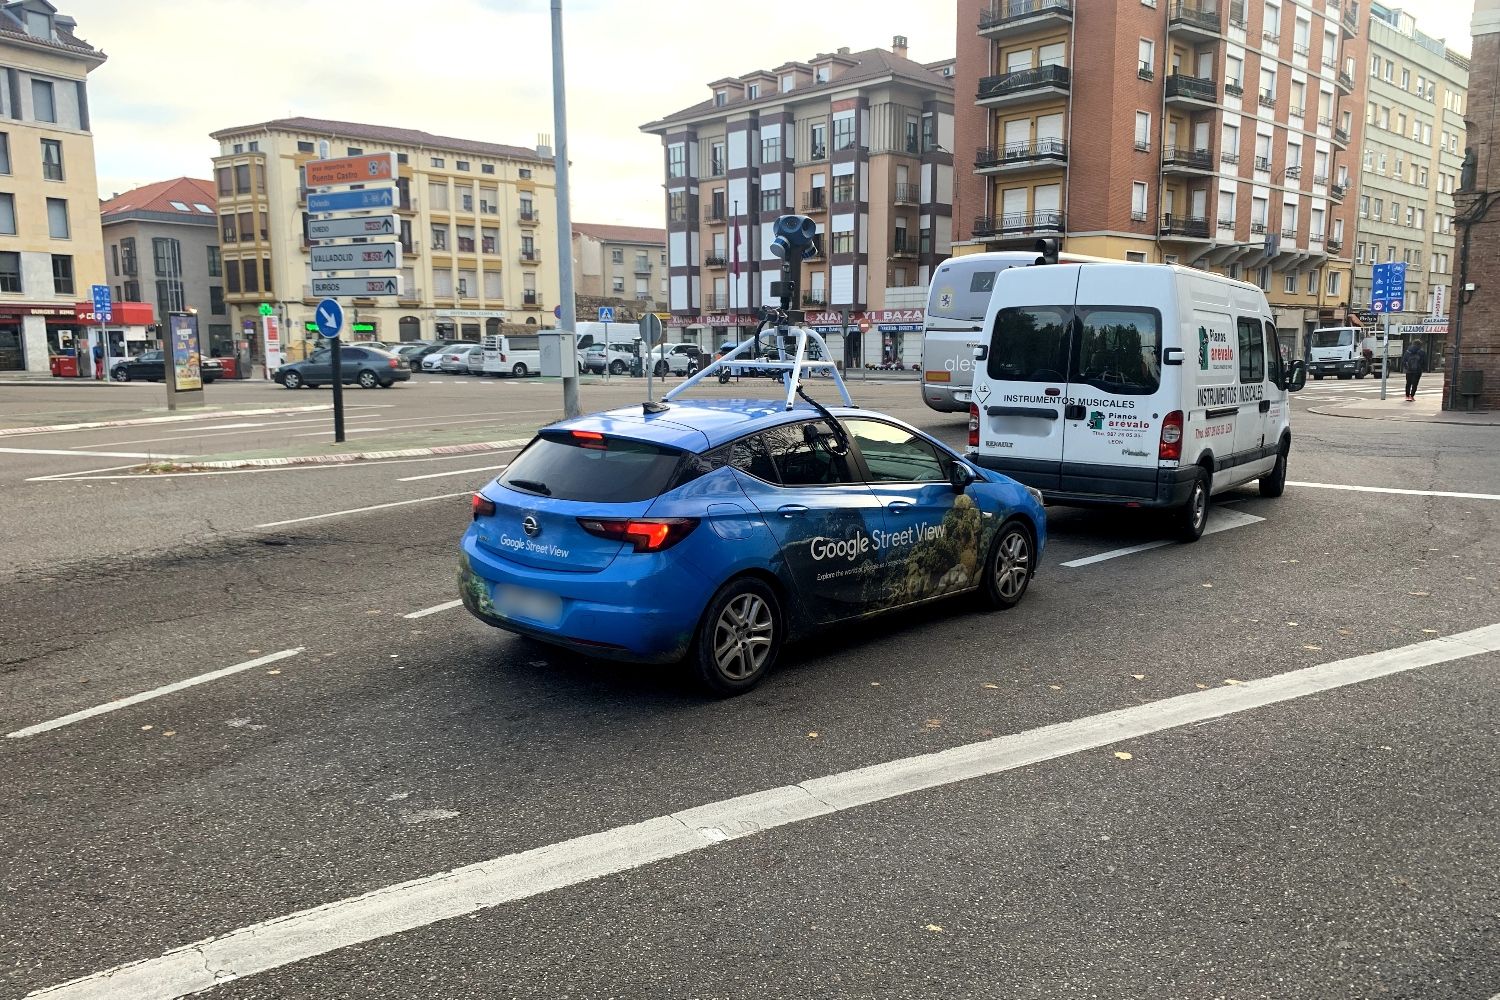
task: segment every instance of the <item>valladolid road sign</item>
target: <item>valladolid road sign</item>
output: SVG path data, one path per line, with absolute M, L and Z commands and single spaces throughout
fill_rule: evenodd
M 396 267 L 401 255 L 400 243 L 380 243 L 346 244 L 314 247 L 310 251 L 310 266 L 313 271 L 327 271 L 392 270 Z
M 382 277 L 314 277 L 310 279 L 312 295 L 334 297 L 351 297 L 358 298 L 395 296 L 401 294 L 400 276 L 386 276 Z

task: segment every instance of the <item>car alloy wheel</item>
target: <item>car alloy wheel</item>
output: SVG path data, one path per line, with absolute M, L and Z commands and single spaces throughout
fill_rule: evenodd
M 366 370 L 359 373 L 358 382 L 361 388 L 368 389 L 375 388 L 378 384 L 378 379 L 373 371 Z
M 130 382 L 130 376 L 129 372 L 125 367 L 121 366 L 115 369 L 112 373 L 112 378 L 117 381 L 122 382 Z
M 609 369 L 610 373 L 617 376 L 625 374 L 627 370 L 625 363 L 619 360 L 615 360 L 609 363 Z
M 783 641 L 781 612 L 775 593 L 766 582 L 750 577 L 741 577 L 728 583 L 712 599 L 699 626 L 692 658 L 703 685 L 716 695 L 729 696 L 743 693 L 758 685 L 774 665 Z
M 287 372 L 284 376 L 283 383 L 287 389 L 295 390 L 301 387 L 302 380 L 299 374 L 295 372 Z
M 1033 569 L 1033 548 L 1032 537 L 1024 524 L 1016 519 L 1004 524 L 992 547 L 984 578 L 985 597 L 992 606 L 1003 609 L 1013 607 L 1019 603 L 1028 588 Z

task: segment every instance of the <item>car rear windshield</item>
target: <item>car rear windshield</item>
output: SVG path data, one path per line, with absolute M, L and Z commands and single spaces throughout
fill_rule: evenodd
M 666 491 L 673 482 L 684 454 L 681 450 L 647 443 L 577 431 L 560 431 L 541 434 L 513 461 L 501 479 L 503 486 L 555 499 L 605 503 L 631 503 L 649 499 Z

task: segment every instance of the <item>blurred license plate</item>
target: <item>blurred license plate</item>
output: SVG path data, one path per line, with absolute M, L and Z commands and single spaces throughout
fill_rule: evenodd
M 526 619 L 549 625 L 557 624 L 561 617 L 562 607 L 561 600 L 557 595 L 542 591 L 509 585 L 502 585 L 495 588 L 494 605 L 501 614 L 507 617 Z
M 955 391 L 953 394 L 954 399 L 959 402 L 971 402 L 972 397 L 970 392 L 964 391 Z

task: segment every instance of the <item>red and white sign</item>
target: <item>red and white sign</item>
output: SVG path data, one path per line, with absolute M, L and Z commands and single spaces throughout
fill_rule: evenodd
M 851 327 L 859 327 L 863 325 L 876 326 L 884 324 L 921 324 L 925 319 L 925 309 L 908 309 L 904 310 L 877 310 L 852 312 L 849 319 Z M 751 325 L 758 323 L 758 317 L 751 314 L 710 314 L 698 316 L 685 316 L 674 313 L 667 324 L 674 327 L 707 326 Z M 805 320 L 808 326 L 837 326 L 843 323 L 842 313 L 830 311 L 805 313 Z
M 306 185 L 311 188 L 350 184 L 361 184 L 394 179 L 396 166 L 394 153 L 380 153 L 325 160 L 313 160 L 305 163 Z
M 272 372 L 281 366 L 282 360 L 281 347 L 279 337 L 279 318 L 273 315 L 262 316 L 263 355 L 265 359 L 265 378 L 270 379 Z

